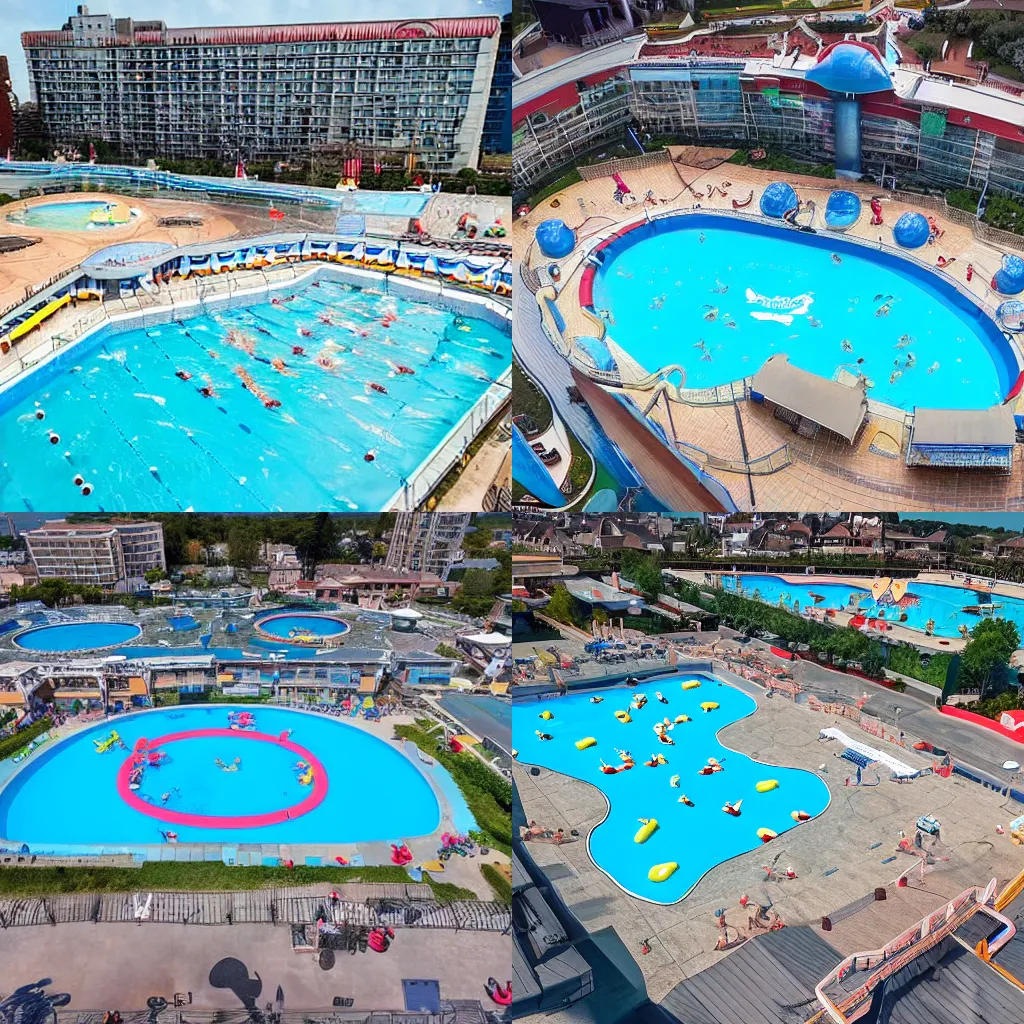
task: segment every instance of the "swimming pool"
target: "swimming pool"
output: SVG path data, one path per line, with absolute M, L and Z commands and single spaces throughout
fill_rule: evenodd
M 294 642 L 295 636 L 310 636 L 318 638 L 337 637 L 347 632 L 351 628 L 344 620 L 332 616 L 305 614 L 280 614 L 261 619 L 256 625 L 258 630 L 272 637 L 291 640 Z
M 219 509 L 227 511 L 314 510 L 381 510 L 496 379 L 509 371 L 511 338 L 496 326 L 428 305 L 324 279 L 291 297 L 120 333 L 105 329 L 55 358 L 0 395 L 0 502 L 4 507 L 59 508 L 75 511 Z
M 923 633 L 931 622 L 934 635 L 942 637 L 960 637 L 962 626 L 970 630 L 984 617 L 1011 619 L 1024 636 L 1024 600 L 991 593 L 984 587 L 976 589 L 913 581 L 908 583 L 905 594 L 897 600 L 889 590 L 876 601 L 868 587 L 820 581 L 806 583 L 794 582 L 778 576 L 754 574 L 741 574 L 737 576 L 723 576 L 723 588 L 737 593 L 737 578 L 745 596 L 798 611 L 810 608 L 859 611 L 868 618 L 880 618 Z
M 343 193 L 340 202 L 341 212 L 350 212 L 405 216 L 416 216 L 420 214 L 431 199 L 431 195 L 423 193 L 397 193 L 366 191 Z
M 402 753 L 374 735 L 337 719 L 258 705 L 239 706 L 219 705 L 163 709 L 114 718 L 38 752 L 0 792 L 0 837 L 36 847 L 57 844 L 148 845 L 162 842 L 162 832 L 176 832 L 179 842 L 345 843 L 400 840 L 431 834 L 440 824 L 440 805 L 425 777 Z M 163 751 L 168 757 L 159 767 L 145 767 L 139 789 L 130 789 L 131 758 L 137 742 L 148 739 L 147 753 Z M 256 731 L 230 730 L 229 713 L 249 712 L 255 716 Z M 98 754 L 96 745 L 108 739 L 115 730 L 124 744 Z M 298 780 L 300 760 L 314 766 L 314 777 L 305 786 Z M 289 729 L 287 741 L 279 739 Z
M 683 899 L 706 872 L 727 860 L 762 846 L 757 830 L 764 828 L 780 834 L 797 826 L 791 812 L 800 811 L 814 817 L 826 809 L 831 798 L 826 784 L 811 772 L 763 764 L 720 744 L 716 734 L 725 726 L 755 713 L 758 704 L 750 696 L 709 676 L 680 674 L 640 684 L 632 692 L 645 694 L 649 702 L 640 710 L 629 709 L 630 723 L 619 722 L 614 714 L 630 707 L 630 692 L 620 687 L 596 692 L 604 701 L 591 704 L 592 691 L 544 701 L 513 702 L 513 726 L 520 762 L 540 765 L 597 786 L 609 802 L 607 818 L 589 835 L 589 852 L 597 867 L 628 893 L 655 904 L 671 904 Z M 675 744 L 660 743 L 653 731 L 654 723 L 682 714 L 691 720 L 674 725 L 668 734 Z M 678 868 L 664 881 L 652 881 L 647 875 L 654 865 L 678 864 Z M 619 751 L 631 752 L 636 767 L 611 774 L 601 772 L 601 762 L 618 768 L 624 763 Z M 659 826 L 641 845 L 634 841 L 642 819 L 655 819 Z M 708 775 L 699 774 L 712 757 L 721 763 L 722 770 Z M 643 763 L 653 754 L 663 754 L 668 763 L 651 768 Z M 724 804 L 742 802 L 738 818 L 722 811 Z M 757 782 L 778 781 L 778 788 L 758 793 Z M 583 751 L 576 748 L 576 741 L 592 737 L 598 742 Z M 700 709 L 704 701 L 719 705 L 707 713 Z M 549 742 L 538 739 L 535 729 L 554 737 Z M 555 716 L 547 722 L 538 716 L 547 709 Z M 670 785 L 675 774 L 680 776 L 678 787 Z M 684 794 L 694 806 L 679 802 Z M 667 703 L 657 700 L 660 691 Z M 682 689 L 697 681 L 698 687 Z
M 74 201 L 43 204 L 32 206 L 8 215 L 8 220 L 13 223 L 56 230 L 81 231 L 123 226 L 118 224 L 109 224 L 91 221 L 92 214 L 108 209 L 114 204 L 103 201 Z
M 657 219 L 629 230 L 600 251 L 603 262 L 593 275 L 592 301 L 608 322 L 608 336 L 650 372 L 675 363 L 684 367 L 687 388 L 716 386 L 755 373 L 773 353 L 787 353 L 793 365 L 831 380 L 844 368 L 869 378 L 868 397 L 908 410 L 914 407 L 980 409 L 1002 402 L 1018 378 L 1018 355 L 990 317 L 937 274 L 888 252 L 870 250 L 834 234 L 809 234 L 726 216 L 690 214 Z M 587 278 L 581 284 L 581 301 L 587 305 Z
M 14 635 L 13 643 L 22 649 L 40 652 L 74 652 L 104 649 L 127 643 L 141 635 L 142 629 L 139 625 L 131 623 L 99 621 L 68 622 L 32 627 Z

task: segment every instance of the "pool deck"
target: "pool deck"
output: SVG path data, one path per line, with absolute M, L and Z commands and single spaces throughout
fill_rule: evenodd
M 606 815 L 606 800 L 598 788 L 543 768 L 535 777 L 526 765 L 515 764 L 514 777 L 526 817 L 550 828 L 578 828 L 582 841 L 565 845 L 530 844 L 529 850 L 563 900 L 591 934 L 613 927 L 636 960 L 650 998 L 659 1000 L 678 982 L 717 962 L 724 954 L 713 950 L 720 933 L 713 911 L 725 907 L 730 924 L 747 930 L 747 915 L 738 908 L 741 894 L 771 905 L 785 923 L 818 926 L 821 917 L 891 882 L 915 860 L 895 851 L 900 829 L 912 837 L 917 816 L 932 812 L 943 822 L 941 860 L 923 880 L 914 875 L 907 890 L 890 890 L 890 898 L 838 926 L 827 938 L 846 953 L 877 948 L 954 894 L 994 876 L 1004 881 L 1019 871 L 1019 850 L 994 830 L 1021 811 L 1009 809 L 1013 802 L 962 778 L 927 776 L 902 786 L 883 780 L 878 787 L 850 788 L 843 785 L 854 766 L 838 759 L 839 746 L 818 741 L 819 730 L 835 724 L 872 745 L 880 742 L 847 721 L 780 699 L 766 700 L 762 690 L 715 665 L 715 673 L 758 699 L 758 713 L 722 729 L 720 742 L 759 759 L 816 772 L 829 787 L 833 801 L 821 816 L 783 835 L 766 850 L 753 851 L 713 868 L 680 904 L 659 907 L 628 896 L 592 864 L 583 840 Z M 602 1020 L 601 1008 L 584 1003 L 553 1015 L 558 1020 Z M 776 860 L 780 871 L 792 866 L 797 878 L 766 881 L 760 866 Z M 920 769 L 932 762 L 911 749 L 899 749 L 897 756 Z M 641 941 L 649 940 L 651 953 L 640 956 Z
M 853 445 L 823 431 L 816 439 L 801 438 L 763 406 L 749 401 L 717 406 L 683 404 L 664 392 L 650 413 L 670 437 L 686 443 L 682 450 L 726 487 L 739 509 L 824 507 L 854 511 L 1024 508 L 1024 463 L 1017 457 L 1009 473 L 948 469 L 909 469 L 900 454 L 908 441 L 903 411 L 876 405 Z M 621 173 L 637 197 L 651 189 L 659 201 L 652 211 L 691 210 L 695 201 L 686 186 L 701 192 L 728 179 L 728 199 L 700 197 L 701 208 L 731 210 L 731 199 L 755 194 L 748 210 L 757 210 L 758 197 L 768 182 L 789 180 L 802 199 L 815 199 L 820 217 L 828 192 L 840 187 L 860 194 L 866 212 L 869 197 L 884 193 L 875 186 L 760 170 L 727 163 L 708 171 L 685 163 L 689 151 L 672 149 L 679 160 Z M 581 241 L 645 216 L 642 202 L 624 206 L 614 201 L 614 183 L 609 176 L 578 183 L 542 201 L 528 216 L 516 220 L 512 233 L 514 259 L 521 262 L 529 256 L 534 269 L 547 262 L 533 244 L 533 229 L 542 220 L 557 216 L 576 230 Z M 888 228 L 903 212 L 921 210 L 934 217 L 944 233 L 938 243 L 915 251 L 925 262 L 943 255 L 957 261 L 942 273 L 991 306 L 1003 300 L 987 286 L 999 265 L 1003 251 L 976 237 L 969 226 L 954 223 L 929 208 L 888 198 L 882 205 L 886 231 L 871 227 L 869 212 L 846 234 L 868 241 L 891 238 Z M 657 466 L 659 441 L 639 424 L 603 412 L 591 406 L 608 437 L 620 445 L 642 474 L 646 463 Z M 562 279 L 557 304 L 565 320 L 567 338 L 593 334 L 595 325 L 578 306 L 578 281 L 582 262 L 578 248 L 562 264 Z M 786 446 L 789 460 L 776 457 L 771 471 L 748 475 L 745 466 Z M 627 387 L 621 389 L 645 409 L 658 392 Z M 625 369 L 632 365 L 637 378 L 657 367 L 640 368 L 616 347 Z M 670 486 L 660 475 L 650 481 L 656 491 Z M 965 280 L 968 262 L 976 268 L 970 283 Z M 1022 412 L 1022 395 L 1013 408 Z

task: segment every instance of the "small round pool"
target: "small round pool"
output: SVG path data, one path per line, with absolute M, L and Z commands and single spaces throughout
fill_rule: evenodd
M 101 214 L 107 211 L 117 211 L 121 205 L 104 201 L 74 201 L 43 204 L 29 207 L 8 216 L 9 221 L 27 226 L 37 227 L 55 230 L 78 231 L 92 230 L 98 228 L 123 226 L 124 220 L 93 219 L 95 215 Z
M 333 616 L 307 613 L 301 614 L 289 614 L 273 615 L 261 620 L 257 625 L 257 629 L 271 638 L 285 640 L 294 643 L 310 642 L 314 643 L 346 633 L 350 627 L 344 620 Z
M 142 632 L 141 626 L 131 623 L 99 621 L 83 621 L 79 622 L 54 624 L 28 628 L 15 635 L 12 640 L 16 646 L 26 650 L 41 652 L 77 652 L 104 649 L 128 643 L 138 638 Z

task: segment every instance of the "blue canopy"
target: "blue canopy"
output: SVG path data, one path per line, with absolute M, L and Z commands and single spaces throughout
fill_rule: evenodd
M 826 50 L 823 59 L 806 73 L 806 79 L 831 92 L 858 95 L 888 91 L 893 88 L 888 71 L 872 50 L 856 42 L 846 41 L 837 44 Z

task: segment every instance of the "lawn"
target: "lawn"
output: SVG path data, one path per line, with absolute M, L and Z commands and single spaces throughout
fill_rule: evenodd
M 512 368 L 512 390 L 513 408 L 517 416 L 524 414 L 528 416 L 536 426 L 536 434 L 544 433 L 552 424 L 552 409 L 547 397 L 535 386 L 517 362 L 513 361 Z M 528 438 L 536 435 L 532 433 L 527 435 L 524 430 L 524 435 Z
M 480 866 L 482 873 L 494 892 L 498 900 L 506 904 L 511 904 L 512 890 L 509 874 L 510 869 L 503 869 L 502 867 L 490 864 L 484 864 Z
M 148 891 L 238 891 L 311 885 L 335 886 L 347 882 L 410 883 L 411 879 L 403 868 L 396 866 L 380 866 L 357 868 L 321 868 L 298 866 L 293 869 L 264 867 L 232 867 L 219 862 L 184 863 L 152 862 L 137 868 L 76 867 L 30 868 L 7 868 L 0 871 L 0 896 L 11 897 L 49 896 L 64 893 L 86 893 Z M 477 899 L 474 892 L 452 884 L 436 881 L 424 871 L 423 882 L 431 886 L 439 903 Z

